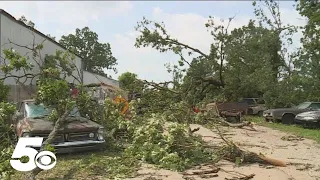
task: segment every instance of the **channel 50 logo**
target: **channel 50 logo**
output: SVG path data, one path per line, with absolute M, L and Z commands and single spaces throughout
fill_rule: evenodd
M 38 167 L 44 170 L 48 170 L 52 168 L 56 165 L 56 157 L 52 152 L 48 151 L 43 151 L 39 152 L 35 149 L 31 147 L 27 147 L 30 146 L 37 147 L 41 147 L 43 141 L 43 137 L 21 137 L 18 142 L 15 148 L 11 158 L 13 159 L 17 159 L 19 160 L 10 160 L 10 163 L 13 168 L 19 171 L 30 171 Z M 24 156 L 28 156 L 30 160 L 26 163 L 22 163 L 19 159 Z M 51 165 L 52 159 L 53 157 L 54 161 Z

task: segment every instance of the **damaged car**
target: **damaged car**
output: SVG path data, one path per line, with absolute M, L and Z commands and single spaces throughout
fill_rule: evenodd
M 93 150 L 99 150 L 105 148 L 104 130 L 103 126 L 96 123 L 85 117 L 82 117 L 79 112 L 76 106 L 70 113 L 66 120 L 68 122 L 58 130 L 58 133 L 51 144 L 55 149 L 57 153 L 69 153 Z M 45 141 L 48 137 L 54 126 L 54 122 L 53 122 L 48 119 L 50 114 L 52 111 L 44 106 L 43 104 L 36 104 L 34 100 L 23 100 L 12 119 L 12 123 L 15 129 L 16 137 L 17 139 L 21 137 L 43 137 Z
M 319 128 L 320 126 L 320 111 L 308 111 L 310 112 L 305 112 L 297 114 L 294 121 L 296 125 L 301 125 L 306 128 Z

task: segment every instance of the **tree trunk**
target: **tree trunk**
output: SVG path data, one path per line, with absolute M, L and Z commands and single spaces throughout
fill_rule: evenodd
M 53 129 L 50 133 L 46 141 L 44 141 L 40 149 L 40 152 L 43 151 L 44 147 L 49 144 L 51 144 L 53 140 L 57 134 L 59 129 L 60 129 L 62 125 L 65 121 L 69 113 L 69 112 L 67 109 L 62 116 L 57 120 Z M 27 179 L 32 180 L 36 180 L 36 176 L 43 170 L 37 167 L 29 173 Z

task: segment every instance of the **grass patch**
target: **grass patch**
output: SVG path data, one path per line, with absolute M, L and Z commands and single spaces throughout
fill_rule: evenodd
M 300 126 L 294 125 L 286 125 L 279 123 L 271 123 L 265 122 L 263 118 L 261 117 L 248 116 L 246 119 L 259 125 L 260 125 L 274 129 L 294 134 L 298 136 L 302 136 L 302 137 L 314 140 L 319 143 L 320 143 L 320 129 L 307 129 Z
M 46 171 L 42 171 L 37 177 L 37 180 L 63 180 L 76 179 L 80 180 L 93 179 L 108 179 L 134 177 L 137 171 L 140 166 L 139 162 L 135 159 L 126 157 L 119 153 L 105 152 L 95 152 L 91 153 L 87 153 L 64 155 L 57 155 L 57 162 L 56 166 L 52 169 Z M 19 180 L 24 180 L 25 176 L 23 172 L 18 172 L 12 176 L 12 179 Z

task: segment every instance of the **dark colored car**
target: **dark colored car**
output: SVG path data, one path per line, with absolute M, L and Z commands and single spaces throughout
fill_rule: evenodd
M 67 122 L 58 132 L 56 137 L 51 145 L 55 148 L 57 153 L 68 153 L 84 151 L 101 149 L 105 146 L 104 133 L 104 127 L 86 118 L 81 116 L 76 106 L 70 113 L 66 120 Z M 13 117 L 12 122 L 15 128 L 17 138 L 22 137 L 43 137 L 45 141 L 48 136 L 53 129 L 54 123 L 48 120 L 48 116 L 51 112 L 49 109 L 45 108 L 42 104 L 36 105 L 34 100 L 24 100 L 20 105 L 17 112 Z
M 304 127 L 310 127 L 314 128 L 318 127 L 319 129 L 320 125 L 320 111 L 311 111 L 302 113 L 296 115 L 295 120 L 294 119 L 295 124 L 302 125 Z
M 264 111 L 263 116 L 264 116 L 266 121 L 279 122 L 281 122 L 285 124 L 293 124 L 294 122 L 295 116 L 300 113 L 310 111 L 320 110 L 320 102 L 304 102 L 292 108 L 288 108 L 270 109 Z

